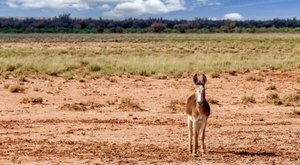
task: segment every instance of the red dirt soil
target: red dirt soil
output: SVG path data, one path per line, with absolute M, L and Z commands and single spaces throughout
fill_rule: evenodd
M 300 164 L 300 116 L 292 113 L 292 110 L 300 110 L 298 107 L 277 106 L 264 102 L 266 95 L 272 92 L 281 95 L 300 92 L 300 70 L 282 72 L 278 71 L 252 72 L 234 76 L 223 72 L 218 79 L 208 76 L 207 93 L 207 99 L 218 101 L 218 104 L 211 104 L 212 113 L 208 121 L 206 132 L 206 138 L 207 154 L 194 157 L 188 153 L 188 134 L 184 102 L 193 92 L 193 85 L 192 76 L 186 78 L 159 80 L 152 77 L 125 76 L 119 77 L 113 77 L 114 82 L 104 78 L 94 79 L 88 78 L 83 81 L 73 80 L 67 80 L 57 77 L 40 78 L 36 77 L 28 77 L 22 86 L 26 88 L 24 93 L 12 93 L 1 86 L 0 91 L 0 164 L 141 164 L 193 164 L 197 163 L 206 164 Z M 247 76 L 259 74 L 263 77 L 264 82 L 252 81 L 246 81 Z M 256 103 L 242 104 L 240 99 L 244 96 L 252 96 L 256 99 Z M 18 79 L 11 77 L 1 81 L 2 85 L 18 83 Z M 43 102 L 21 102 L 25 98 L 41 97 Z M 264 88 L 273 84 L 277 87 L 275 91 L 269 91 Z

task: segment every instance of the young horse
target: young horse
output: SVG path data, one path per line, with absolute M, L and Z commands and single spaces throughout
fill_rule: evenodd
M 208 103 L 205 98 L 205 84 L 207 81 L 206 77 L 203 73 L 202 77 L 202 81 L 198 81 L 198 76 L 199 75 L 195 74 L 193 79 L 196 86 L 195 93 L 188 98 L 187 103 L 186 111 L 188 118 L 189 138 L 189 149 L 190 153 L 197 155 L 199 150 L 198 149 L 198 141 L 199 131 L 201 134 L 202 146 L 201 151 L 204 155 L 205 153 L 205 148 L 204 144 L 205 130 L 207 122 L 207 120 L 210 114 L 210 107 Z M 193 149 L 192 139 L 194 133 L 194 147 Z

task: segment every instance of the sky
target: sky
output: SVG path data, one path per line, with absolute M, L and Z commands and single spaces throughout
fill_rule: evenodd
M 0 0 L 0 17 L 17 17 L 21 18 L 28 17 L 35 17 L 40 18 L 57 16 L 63 13 L 70 13 L 71 17 L 78 18 L 99 18 L 99 17 L 111 19 L 138 18 L 156 18 L 161 17 L 167 19 L 191 19 L 198 18 L 219 19 L 242 20 L 249 20 L 253 19 L 258 20 L 264 20 L 278 18 L 300 18 L 300 0 Z

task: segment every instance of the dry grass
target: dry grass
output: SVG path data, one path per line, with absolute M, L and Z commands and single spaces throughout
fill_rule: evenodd
M 169 104 L 168 106 L 167 104 L 168 112 L 173 113 L 185 112 L 185 110 L 186 100 L 184 99 L 173 99 L 175 100 L 171 100 Z
M 35 88 L 34 86 L 33 91 L 38 92 L 40 91 L 40 89 L 36 87 Z
M 8 89 L 10 86 L 10 84 L 4 84 L 3 88 L 4 86 L 4 89 Z
M 17 79 L 21 82 L 28 82 L 28 81 L 25 76 L 22 75 Z
M 59 110 L 66 111 L 87 111 L 88 109 L 85 104 L 81 103 L 74 103 L 70 104 L 65 104 L 59 108 L 61 109 Z
M 269 93 L 266 97 L 265 101 L 268 103 L 276 105 L 294 106 L 300 106 L 300 94 L 296 93 L 291 94 L 287 94 L 280 98 L 278 94 L 274 93 Z
M 292 114 L 300 116 L 300 110 L 293 109 L 292 112 Z
M 221 105 L 218 100 L 212 98 L 208 98 L 207 100 L 210 104 Z
M 253 81 L 264 82 L 264 78 L 258 75 L 253 75 L 249 76 L 245 79 L 248 81 Z
M 25 104 L 29 104 L 29 103 L 34 105 L 35 104 L 42 104 L 43 102 L 43 98 L 41 97 L 29 97 L 31 98 L 27 97 L 25 98 L 23 98 L 20 102 L 20 103 Z
M 215 73 L 211 73 L 210 77 L 211 75 L 211 78 L 220 78 L 220 74 L 217 72 L 213 72 Z
M 276 90 L 276 86 L 273 84 L 265 88 L 265 90 Z
M 227 71 L 228 74 L 232 76 L 237 76 L 237 73 L 239 73 L 235 70 L 234 70 Z
M 25 88 L 24 87 L 19 85 L 20 84 L 16 84 L 12 85 L 9 85 L 8 90 L 12 93 L 21 93 L 25 91 Z
M 141 108 L 141 106 L 137 103 L 131 100 L 133 99 L 130 98 L 123 98 L 121 101 L 121 102 L 118 108 L 119 110 L 127 112 L 137 112 L 146 111 L 145 109 Z
M 81 102 L 77 103 L 65 104 L 59 108 L 62 110 L 69 111 L 82 111 L 93 110 L 98 109 L 98 111 L 101 107 L 105 107 L 105 105 L 91 101 L 86 101 L 88 102 Z
M 107 99 L 106 104 L 110 106 L 112 105 L 114 105 L 119 101 L 117 99 L 113 100 L 108 100 Z
M 101 70 L 101 66 L 97 64 L 93 64 L 88 66 L 89 71 L 93 72 L 97 72 Z
M 276 105 L 282 105 L 283 103 L 280 98 L 278 94 L 276 93 L 269 93 L 266 97 L 265 101 L 268 103 Z
M 243 96 L 241 99 L 241 103 L 243 104 L 247 104 L 252 103 L 252 104 L 256 103 L 256 101 L 254 97 L 252 96 Z
M 292 93 L 294 94 L 288 94 L 282 97 L 282 101 L 285 106 L 300 106 L 300 94 L 296 93 Z
M 168 77 L 166 74 L 162 74 L 160 73 L 156 75 L 156 78 L 161 80 L 165 80 L 169 78 Z
M 213 72 L 228 72 L 234 75 L 239 71 L 250 69 L 264 69 L 268 68 L 287 69 L 299 68 L 300 63 L 296 54 L 300 53 L 299 45 L 300 41 L 300 37 L 289 35 L 281 35 L 277 34 L 267 35 L 253 35 L 243 34 L 235 35 L 213 34 L 206 35 L 170 34 L 157 35 L 153 34 L 145 35 L 141 34 L 111 35 L 90 35 L 86 34 L 76 35 L 57 35 L 53 34 L 23 35 L 21 36 L 0 34 L 1 49 L 0 50 L 0 69 L 7 72 L 12 72 L 20 74 L 26 74 L 35 73 L 52 75 L 56 76 L 71 75 L 75 75 L 82 76 L 88 74 L 98 74 L 102 75 L 121 74 L 128 73 L 138 75 L 148 75 L 160 73 L 175 75 L 180 75 L 201 70 L 206 73 Z M 76 41 L 81 41 L 79 47 Z M 52 41 L 62 41 L 58 43 Z

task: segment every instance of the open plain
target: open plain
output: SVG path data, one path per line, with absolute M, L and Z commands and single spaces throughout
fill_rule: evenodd
M 300 49 L 300 35 L 277 34 L 193 35 L 112 35 L 94 36 L 40 35 L 36 36 L 24 35 L 2 35 L 0 37 L 0 68 L 1 72 L 0 87 L 0 164 L 197 164 L 300 164 Z M 188 154 L 188 134 L 185 107 L 186 100 L 194 91 L 192 76 L 196 72 L 206 72 L 208 79 L 206 95 L 212 110 L 206 131 L 207 154 L 194 157 Z

